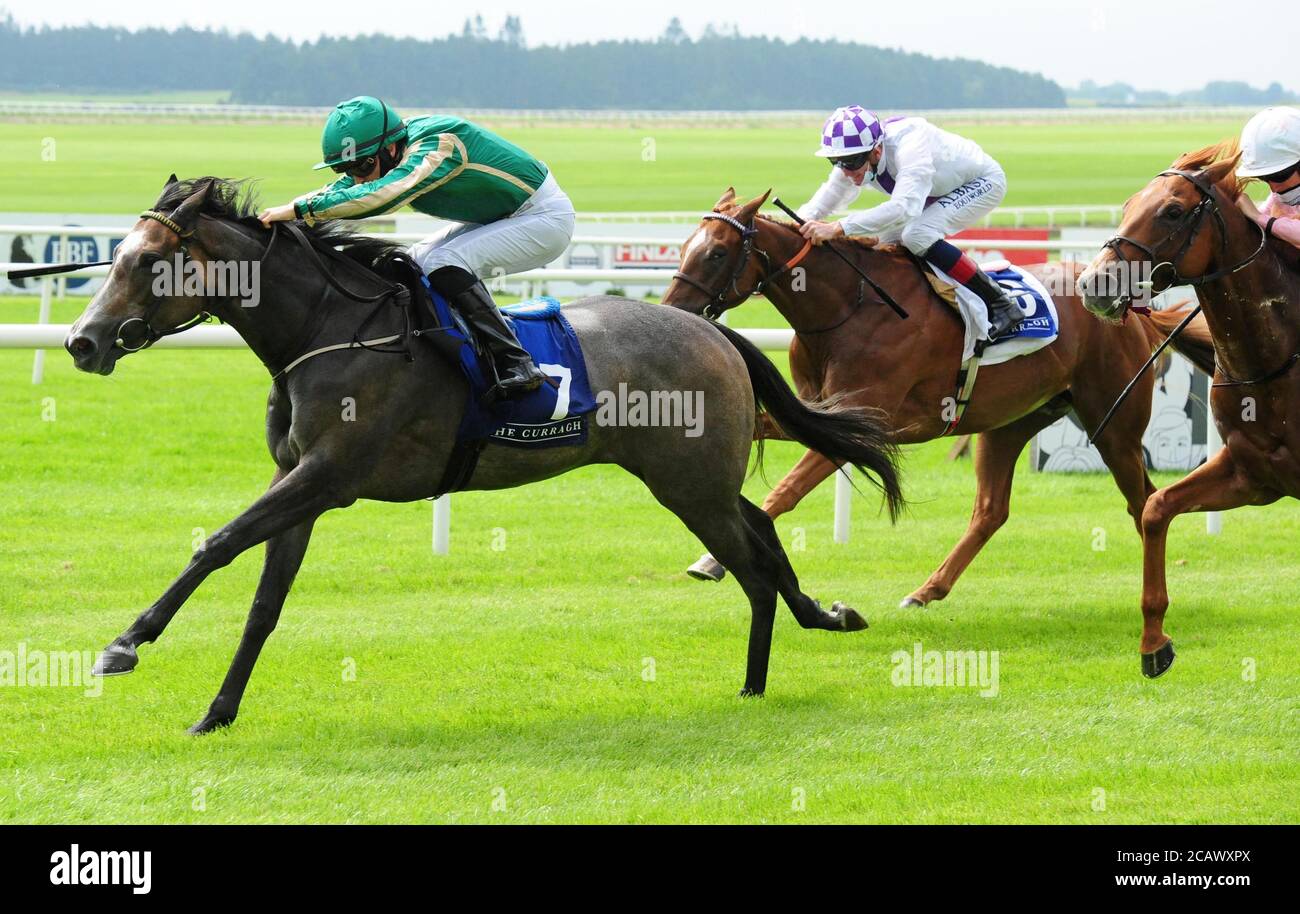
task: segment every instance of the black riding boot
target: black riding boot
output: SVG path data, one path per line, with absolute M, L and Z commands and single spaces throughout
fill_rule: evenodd
M 1020 307 L 997 282 L 981 269 L 976 269 L 970 280 L 964 284 L 979 296 L 988 308 L 990 324 L 989 335 L 991 341 L 995 341 L 1013 330 L 1024 318 L 1024 313 Z
M 490 355 L 497 378 L 497 386 L 488 394 L 510 397 L 536 390 L 547 377 L 537 368 L 528 352 L 523 348 L 500 312 L 485 285 L 466 271 L 453 267 L 444 267 L 429 274 L 430 283 L 448 299 L 449 303 L 472 327 L 476 336 Z

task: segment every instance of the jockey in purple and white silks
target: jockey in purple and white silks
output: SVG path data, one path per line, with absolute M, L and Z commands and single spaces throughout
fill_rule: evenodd
M 946 237 L 973 225 L 993 211 L 1006 195 L 1007 183 L 1003 169 L 974 142 L 941 129 L 919 117 L 895 117 L 884 122 L 858 105 L 838 108 L 825 122 L 821 145 L 815 154 L 831 160 L 833 167 L 827 180 L 798 212 L 806 221 L 800 232 L 816 244 L 840 236 L 877 238 L 881 243 L 899 243 L 978 295 L 988 308 L 991 341 L 1005 335 L 1023 320 L 1021 308 L 1006 292 Z M 849 214 L 837 222 L 824 222 L 827 216 L 848 207 L 868 184 L 890 197 L 884 204 Z

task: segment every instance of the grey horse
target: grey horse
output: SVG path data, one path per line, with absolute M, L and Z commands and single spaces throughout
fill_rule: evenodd
M 143 215 L 117 249 L 106 282 L 71 329 L 65 345 L 80 370 L 108 375 L 122 356 L 189 327 L 210 313 L 235 329 L 274 376 L 267 407 L 267 442 L 276 467 L 270 488 L 245 511 L 205 541 L 173 584 L 100 655 L 98 675 L 123 674 L 137 667 L 139 645 L 155 641 L 204 578 L 256 544 L 266 542 L 264 565 L 241 641 L 218 693 L 192 734 L 232 724 L 259 651 L 275 626 L 320 514 L 362 499 L 403 502 L 431 497 L 443 483 L 469 390 L 463 375 L 435 346 L 409 338 L 411 360 L 343 346 L 292 365 L 308 351 L 356 340 L 364 322 L 366 337 L 404 336 L 404 308 L 363 305 L 400 297 L 403 288 L 383 266 L 391 263 L 394 246 L 333 227 L 261 227 L 241 183 L 212 178 L 177 181 L 173 174 L 152 211 Z M 769 517 L 741 495 L 759 409 L 766 409 L 789 435 L 837 462 L 857 465 L 883 492 L 892 517 L 903 505 L 894 443 L 879 415 L 836 403 L 806 404 L 798 399 L 769 360 L 736 332 L 676 309 L 610 296 L 589 296 L 565 306 L 564 313 L 581 340 L 592 390 L 703 391 L 704 433 L 690 438 L 679 428 L 592 424 L 585 445 L 529 450 L 487 444 L 465 489 L 511 488 L 596 463 L 617 464 L 637 477 L 734 573 L 752 608 L 743 695 L 762 695 L 765 688 L 778 592 L 802 627 L 847 632 L 867 627 L 858 612 L 836 601 L 828 610 L 802 591 Z M 185 262 L 259 264 L 262 301 L 254 308 L 228 294 L 155 294 L 156 263 L 174 262 L 178 252 Z M 340 421 L 345 397 L 355 404 L 355 421 Z

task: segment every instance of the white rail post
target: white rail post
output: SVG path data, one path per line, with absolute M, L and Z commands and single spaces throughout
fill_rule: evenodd
M 60 263 L 68 263 L 68 243 L 70 235 L 66 230 L 59 237 L 59 241 L 56 260 Z M 57 281 L 57 297 L 61 300 L 65 298 L 66 294 L 66 285 L 67 281 L 65 276 L 60 276 Z
M 849 543 L 851 523 L 851 499 L 853 488 L 850 475 L 853 467 L 845 463 L 835 474 L 834 519 L 833 539 L 835 543 Z
M 49 324 L 51 314 L 51 282 L 49 277 L 42 277 L 41 282 L 41 291 L 40 306 L 38 324 Z M 37 385 L 42 383 L 45 353 L 45 349 L 36 349 L 34 357 L 32 376 L 32 384 Z
M 449 551 L 451 500 L 450 494 L 445 494 L 433 500 L 433 525 L 432 548 L 435 555 L 446 555 Z
M 1220 434 L 1211 411 L 1207 409 L 1207 460 L 1211 459 L 1223 446 Z M 1206 513 L 1206 532 L 1210 535 L 1216 535 L 1222 532 L 1222 513 L 1218 511 L 1212 511 Z

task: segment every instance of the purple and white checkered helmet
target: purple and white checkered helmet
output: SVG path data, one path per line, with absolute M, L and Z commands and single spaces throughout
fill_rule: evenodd
M 881 123 L 876 115 L 856 105 L 837 108 L 824 123 L 821 145 L 814 155 L 830 158 L 849 156 L 872 150 L 879 144 L 883 135 Z

